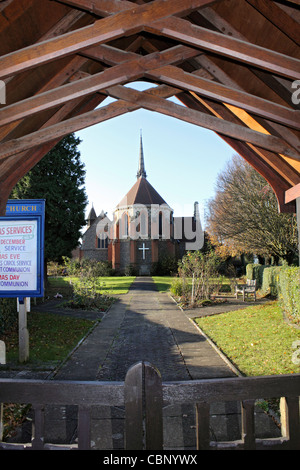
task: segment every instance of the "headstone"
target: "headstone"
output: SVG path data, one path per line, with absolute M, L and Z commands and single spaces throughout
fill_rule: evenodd
M 0 341 L 0 364 L 6 364 L 6 349 L 5 342 L 1 340 Z

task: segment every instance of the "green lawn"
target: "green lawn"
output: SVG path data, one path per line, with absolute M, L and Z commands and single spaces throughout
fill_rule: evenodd
M 290 326 L 283 320 L 282 311 L 277 302 L 270 302 L 265 305 L 248 307 L 242 310 L 201 318 L 195 320 L 199 326 L 237 367 L 244 375 L 248 376 L 282 374 L 300 373 L 300 365 L 293 362 L 296 353 L 294 342 L 300 340 L 300 330 Z
M 169 291 L 171 285 L 173 280 L 174 280 L 174 277 L 160 276 L 152 276 L 152 278 L 154 281 L 160 293 L 161 292 L 165 292 Z
M 98 280 L 99 288 L 99 292 L 105 292 L 114 295 L 123 294 L 127 293 L 130 286 L 135 278 L 134 276 L 130 277 L 124 276 L 117 277 L 116 275 L 111 277 L 99 277 Z M 57 291 L 63 295 L 69 295 L 71 292 L 71 287 L 70 282 L 79 282 L 79 278 L 75 277 L 68 276 L 64 277 L 48 277 L 49 285 L 47 291 L 50 295 L 53 294 L 54 295 Z
M 85 335 L 95 323 L 89 320 L 84 320 L 46 313 L 30 312 L 28 316 L 29 344 L 30 355 L 29 360 L 30 363 L 48 362 L 61 362 L 67 355 Z M 99 291 L 115 295 L 123 294 L 127 292 L 135 277 L 104 277 L 98 278 L 99 282 Z M 79 278 L 59 277 L 48 277 L 49 284 L 46 291 L 46 295 L 52 298 L 57 292 L 63 295 L 64 299 L 72 296 L 72 287 L 69 281 L 77 282 Z M 18 362 L 18 331 L 12 331 L 0 338 L 5 341 L 7 353 L 7 362 Z
M 29 312 L 27 324 L 29 332 L 29 362 L 35 364 L 49 362 L 58 363 L 64 359 L 93 326 L 94 322 L 90 320 L 79 319 L 57 315 L 37 312 Z M 7 363 L 14 362 L 18 362 L 18 333 L 17 329 L 2 338 L 5 341 L 7 350 Z

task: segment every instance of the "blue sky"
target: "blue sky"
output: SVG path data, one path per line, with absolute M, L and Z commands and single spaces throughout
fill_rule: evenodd
M 136 174 L 138 165 L 140 138 L 140 128 L 142 130 L 145 165 L 148 180 L 164 199 L 174 210 L 174 216 L 192 215 L 194 202 L 198 200 L 201 213 L 205 207 L 206 201 L 214 196 L 216 178 L 219 172 L 223 170 L 235 151 L 213 132 L 160 114 L 144 110 L 138 110 L 77 132 L 76 135 L 82 139 L 79 149 L 81 153 L 81 160 L 85 163 L 86 175 L 86 191 L 89 202 L 87 209 L 87 214 L 93 203 L 97 216 L 103 209 L 110 218 L 115 207 L 136 181 Z

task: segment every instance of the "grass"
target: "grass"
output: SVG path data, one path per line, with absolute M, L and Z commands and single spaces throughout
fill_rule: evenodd
M 28 313 L 28 320 L 27 324 L 29 332 L 29 360 L 27 364 L 31 367 L 39 367 L 46 370 L 50 367 L 54 367 L 61 363 L 93 326 L 95 322 L 88 320 L 65 317 L 57 315 L 35 312 Z M 10 403 L 5 403 L 3 409 L 3 425 L 4 423 L 3 436 L 4 439 L 14 435 L 16 429 L 24 420 L 31 405 L 26 405 Z M 7 356 L 7 365 L 12 366 L 18 363 L 18 331 L 15 330 L 1 338 L 6 342 Z
M 29 332 L 29 364 L 52 363 L 57 363 L 61 362 L 94 325 L 94 322 L 90 320 L 79 319 L 44 313 L 34 312 L 28 313 L 28 320 L 27 324 Z M 7 356 L 7 363 L 18 363 L 18 331 L 16 330 L 11 332 L 2 338 L 6 342 Z
M 35 311 L 28 314 L 29 345 L 30 353 L 30 364 L 50 362 L 58 363 L 63 360 L 89 330 L 93 326 L 94 322 L 89 320 L 66 317 L 58 315 L 42 313 Z M 104 277 L 99 278 L 99 291 L 116 295 L 126 293 L 135 277 Z M 70 280 L 79 282 L 78 278 L 64 277 L 48 277 L 49 284 L 46 293 L 51 299 L 58 292 L 62 294 L 64 299 L 72 296 L 72 288 Z M 5 341 L 7 354 L 7 363 L 18 363 L 18 331 L 16 330 L 8 333 L 0 338 Z
M 135 277 L 123 276 L 117 277 L 116 275 L 111 277 L 99 277 L 98 280 L 99 288 L 99 292 L 104 293 L 108 293 L 114 295 L 124 294 L 127 293 Z M 48 277 L 49 285 L 47 291 L 48 295 L 54 295 L 58 292 L 66 296 L 70 295 L 72 292 L 72 288 L 70 282 L 80 282 L 78 277 L 65 276 L 67 277 Z
M 205 333 L 237 367 L 243 375 L 250 376 L 300 373 L 300 365 L 293 362 L 294 352 L 293 343 L 300 340 L 300 330 L 288 325 L 283 318 L 282 311 L 277 302 L 271 302 L 264 305 L 255 306 L 232 312 L 195 319 L 196 322 Z
M 156 285 L 159 292 L 165 292 L 169 291 L 170 288 L 173 280 L 174 280 L 174 277 L 168 276 L 170 277 L 164 276 L 152 276 L 152 278 L 154 281 L 154 282 Z

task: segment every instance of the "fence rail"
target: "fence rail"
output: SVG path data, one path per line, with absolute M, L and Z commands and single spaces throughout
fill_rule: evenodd
M 0 441 L 0 449 L 46 449 L 67 448 L 90 449 L 91 406 L 125 406 L 125 450 L 163 450 L 163 407 L 168 405 L 183 404 L 194 404 L 196 408 L 196 441 L 198 450 L 223 448 L 234 449 L 272 449 L 276 448 L 294 450 L 300 450 L 300 427 L 299 412 L 300 374 L 263 377 L 242 377 L 223 379 L 215 379 L 162 383 L 159 371 L 150 363 L 140 362 L 130 367 L 124 382 L 100 382 L 48 381 L 0 379 L 0 403 L 30 403 L 34 412 L 32 441 L 27 444 L 14 444 Z M 44 405 L 78 405 L 78 445 L 60 446 L 44 442 Z M 238 401 L 242 403 L 242 431 L 240 440 L 228 442 L 211 442 L 209 432 L 210 406 L 213 402 Z M 262 398 L 283 397 L 282 418 L 282 438 L 255 439 L 254 411 L 255 399 Z

